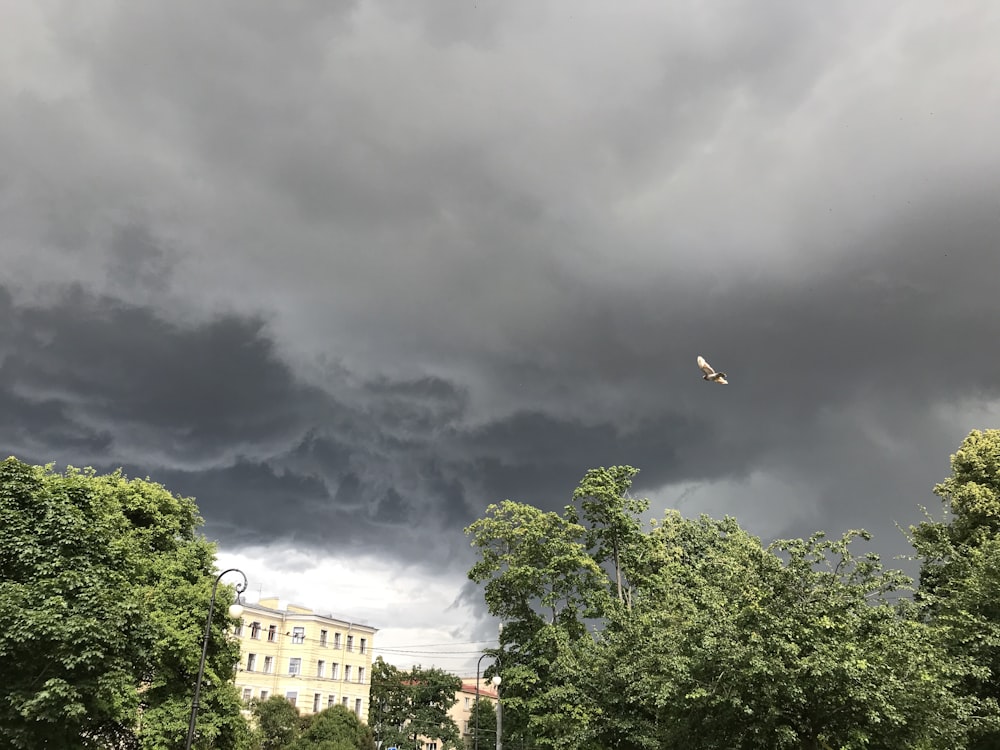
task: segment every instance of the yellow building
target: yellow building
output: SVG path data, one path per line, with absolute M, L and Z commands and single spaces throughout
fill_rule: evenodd
M 472 743 L 474 727 L 469 724 L 473 717 L 472 711 L 476 700 L 476 683 L 475 678 L 463 678 L 461 687 L 456 695 L 457 701 L 448 711 L 449 715 L 454 721 L 466 746 L 471 747 Z M 489 699 L 496 706 L 498 695 L 493 685 L 486 681 L 481 679 L 479 694 L 480 700 Z M 481 750 L 489 750 L 493 747 L 495 740 L 491 734 L 488 739 L 481 738 L 479 743 Z M 429 746 L 437 743 L 425 743 L 424 750 L 438 750 Z
M 266 699 L 277 694 L 287 698 L 304 714 L 316 713 L 338 703 L 354 711 L 367 724 L 373 642 L 376 628 L 319 614 L 308 608 L 292 604 L 280 610 L 278 598 L 264 598 L 255 604 L 246 604 L 236 635 L 240 640 L 240 662 L 235 682 L 245 701 L 253 698 Z

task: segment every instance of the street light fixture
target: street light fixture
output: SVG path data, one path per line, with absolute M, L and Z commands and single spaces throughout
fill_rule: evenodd
M 224 571 L 218 575 L 214 582 L 203 639 L 199 668 L 195 685 L 185 749 L 191 750 L 193 741 L 199 704 L 200 689 L 204 671 L 208 645 L 210 638 L 210 631 L 217 589 L 220 579 L 225 575 L 231 572 L 239 573 L 243 579 L 242 584 L 236 584 L 235 589 L 237 596 L 236 602 L 229 607 L 229 616 L 234 618 L 239 617 L 243 614 L 244 609 L 239 602 L 240 595 L 246 590 L 248 583 L 246 575 L 240 569 L 232 568 Z
M 491 655 L 488 653 L 483 653 L 477 662 L 476 685 L 475 710 L 476 716 L 475 726 L 474 745 L 475 750 L 478 750 L 479 728 L 479 707 L 480 685 L 480 677 L 481 663 L 484 658 Z

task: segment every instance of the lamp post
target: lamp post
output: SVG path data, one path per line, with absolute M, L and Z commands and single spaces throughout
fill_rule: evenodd
M 191 750 L 193 741 L 199 704 L 200 689 L 204 671 L 208 645 L 210 638 L 210 631 L 217 589 L 220 579 L 229 572 L 239 573 L 243 579 L 242 584 L 236 584 L 235 588 L 237 595 L 237 601 L 229 607 L 229 616 L 234 618 L 242 615 L 244 609 L 239 603 L 239 595 L 246 590 L 248 583 L 245 573 L 238 569 L 232 568 L 224 571 L 218 575 L 214 582 L 203 639 L 199 668 L 195 685 L 185 749 Z
M 477 662 L 476 685 L 475 710 L 476 716 L 475 725 L 474 746 L 475 750 L 478 750 L 479 728 L 479 708 L 480 686 L 480 672 L 482 659 L 491 655 L 487 653 L 483 653 Z
M 496 713 L 496 750 L 502 750 L 502 705 L 499 693 L 499 687 L 501 683 L 501 675 L 494 675 L 491 681 L 497 696 Z

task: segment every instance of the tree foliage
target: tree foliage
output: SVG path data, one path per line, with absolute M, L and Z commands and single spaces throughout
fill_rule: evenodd
M 629 489 L 638 470 L 630 466 L 615 466 L 608 468 L 602 467 L 587 471 L 573 495 L 573 500 L 579 503 L 582 516 L 588 525 L 586 540 L 596 562 L 600 564 L 610 560 L 613 567 L 617 598 L 621 604 L 631 607 L 631 587 L 628 581 L 629 574 L 623 569 L 627 566 L 626 558 L 642 534 L 641 516 L 649 507 L 648 500 L 629 497 Z M 576 511 L 574 506 L 568 506 L 567 517 L 576 522 Z
M 281 750 L 292 743 L 299 735 L 301 723 L 299 709 L 283 696 L 274 695 L 264 700 L 253 699 L 249 705 L 259 734 L 261 750 Z
M 945 513 L 944 519 L 936 521 L 930 518 L 910 530 L 921 565 L 918 598 L 926 619 L 936 627 L 953 662 L 964 667 L 962 692 L 979 705 L 977 714 L 983 718 L 975 725 L 971 747 L 988 748 L 1000 746 L 1000 722 L 997 717 L 1000 694 L 1000 430 L 973 430 L 951 458 L 951 475 L 933 489 L 941 499 Z
M 358 718 L 354 712 L 341 705 L 336 705 L 309 717 L 297 739 L 287 746 L 288 750 L 376 750 L 372 730 Z
M 461 687 L 461 679 L 438 668 L 422 668 L 419 664 L 408 670 L 401 670 L 379 658 L 373 661 L 369 705 L 369 722 L 384 747 L 414 747 L 420 737 L 440 743 L 442 748 L 458 750 L 461 741 L 458 728 L 447 712 L 456 702 L 456 695 Z
M 564 744 L 587 732 L 597 706 L 580 693 L 576 674 L 594 644 L 586 624 L 606 611 L 611 602 L 607 574 L 588 552 L 588 531 L 568 512 L 566 517 L 508 500 L 488 507 L 485 516 L 466 529 L 481 558 L 468 574 L 473 581 L 482 584 L 490 613 L 504 620 L 497 657 L 503 681 L 503 732 L 513 744 Z M 486 671 L 488 677 L 499 669 L 495 664 Z
M 62 747 L 175 747 L 183 744 L 213 579 L 214 547 L 195 533 L 201 522 L 193 500 L 177 497 L 149 480 L 127 479 L 119 472 L 103 475 L 70 467 L 63 474 L 8 458 L 0 466 L 0 615 L 6 626 L 0 633 L 0 717 L 6 745 L 13 748 Z M 225 637 L 229 619 L 223 614 L 214 619 L 198 723 L 200 748 L 238 748 L 247 746 L 250 731 L 240 714 L 239 697 L 230 681 L 239 646 Z M 231 588 L 221 586 L 216 606 L 223 611 L 234 600 Z
M 649 506 L 627 495 L 636 470 L 628 466 L 594 469 L 586 473 L 563 517 L 509 501 L 488 508 L 485 516 L 467 529 L 480 558 L 468 575 L 483 586 L 489 612 L 504 621 L 497 658 L 501 675 L 505 735 L 514 746 L 577 748 L 701 748 L 842 750 L 964 747 L 977 705 L 959 689 L 967 671 L 960 660 L 951 659 L 938 630 L 907 595 L 913 584 L 902 572 L 884 569 L 877 555 L 852 551 L 869 536 L 857 530 L 830 541 L 823 533 L 764 546 L 732 519 L 686 519 L 674 511 L 644 530 L 641 515 Z
M 496 733 L 496 706 L 490 698 L 483 696 L 479 696 L 470 709 L 469 718 L 469 728 L 468 735 L 471 746 L 476 746 L 476 737 L 479 736 L 478 747 L 488 750 L 495 745 Z

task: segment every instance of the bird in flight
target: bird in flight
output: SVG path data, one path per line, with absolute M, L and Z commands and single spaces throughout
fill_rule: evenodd
M 700 354 L 697 358 L 697 363 L 700 369 L 704 372 L 703 379 L 709 381 L 721 384 L 728 384 L 726 373 L 720 372 L 716 372 Z

